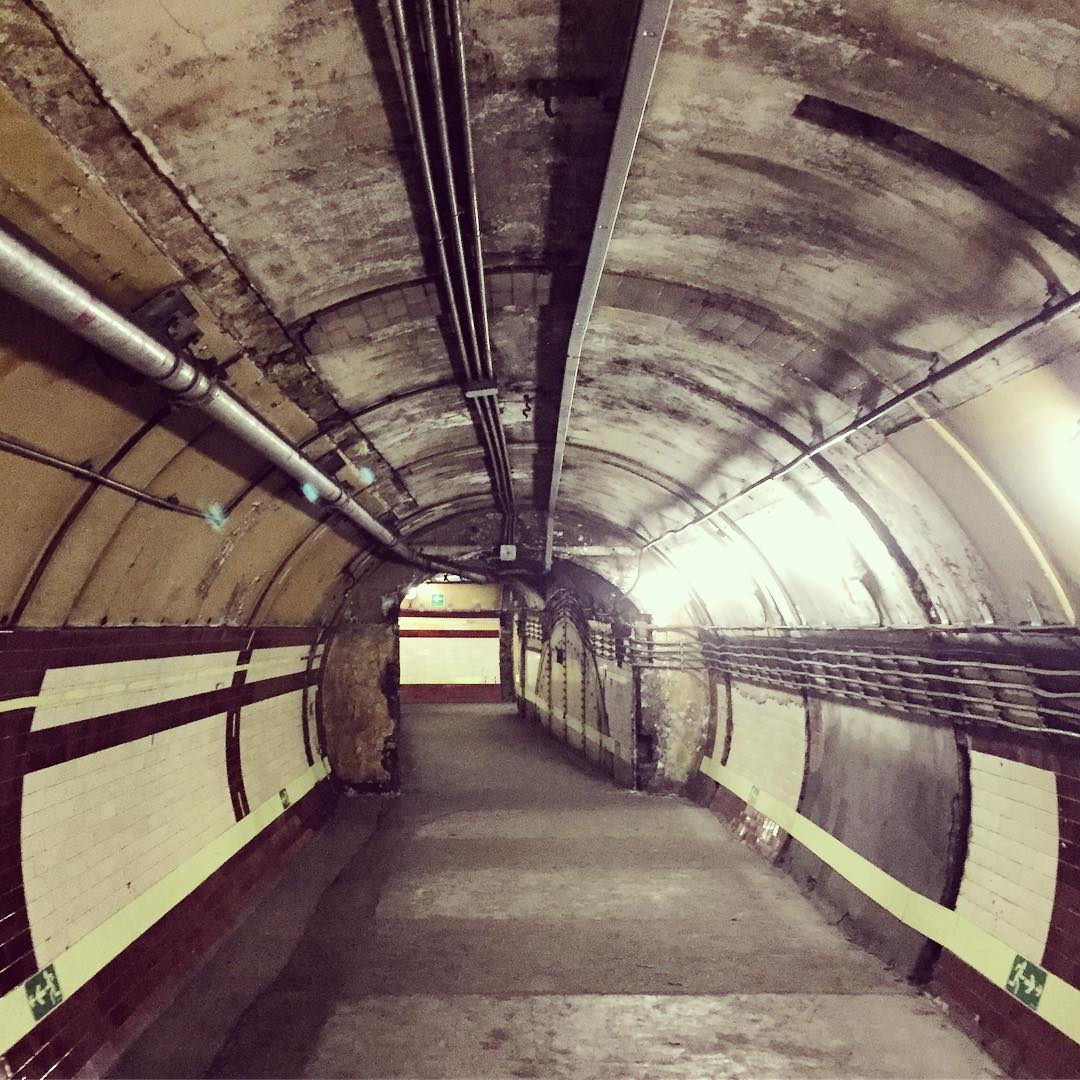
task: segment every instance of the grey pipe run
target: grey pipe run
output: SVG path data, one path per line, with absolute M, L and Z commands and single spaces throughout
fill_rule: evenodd
M 461 13 L 459 0 L 449 0 L 448 7 L 458 92 L 466 174 L 469 180 L 468 196 L 471 239 L 473 249 L 475 285 L 479 299 L 478 311 L 480 322 L 478 333 L 481 349 L 482 374 L 486 379 L 494 378 L 494 368 L 490 345 L 489 324 L 485 290 L 484 269 L 473 141 Z
M 407 104 L 412 122 L 418 157 L 435 241 L 440 272 L 446 295 L 447 309 L 454 337 L 460 344 L 467 375 L 471 379 L 476 377 L 470 354 L 466 348 L 461 316 L 459 311 L 446 249 L 446 239 L 442 224 L 423 119 L 416 74 L 405 15 L 401 0 L 391 0 L 391 7 Z M 488 415 L 478 403 L 477 411 L 485 442 L 489 439 Z M 502 501 L 502 477 L 493 465 L 493 481 L 497 498 Z
M 437 130 L 445 179 L 451 232 L 453 238 L 471 356 L 471 375 L 472 379 L 489 378 L 493 372 L 486 369 L 484 346 L 477 323 L 464 240 L 460 222 L 462 212 L 457 192 L 450 135 L 445 103 L 445 94 L 432 0 L 422 0 L 423 19 Z M 499 473 L 499 486 L 505 511 L 512 514 L 513 496 L 505 437 L 494 400 L 486 396 L 476 400 L 477 407 L 484 414 L 487 425 L 486 439 L 492 452 L 494 469 Z M 475 304 L 486 311 L 486 301 L 483 291 L 482 264 L 478 265 L 480 291 Z M 475 183 L 470 173 L 466 198 L 476 206 Z M 459 84 L 464 78 L 463 67 L 458 74 Z
M 89 342 L 210 416 L 329 506 L 404 561 L 432 570 L 454 573 L 478 582 L 487 580 L 486 576 L 456 565 L 430 559 L 415 550 L 361 507 L 338 483 L 319 470 L 294 447 L 230 393 L 178 353 L 174 353 L 10 235 L 0 229 L 0 286 Z
M 466 175 L 468 179 L 468 197 L 479 325 L 477 334 L 481 349 L 479 360 L 482 376 L 491 381 L 495 376 L 490 337 L 476 175 L 476 171 L 460 0 L 448 0 L 450 31 L 457 81 Z M 509 543 L 515 541 L 516 509 L 509 453 L 503 426 L 498 417 L 496 399 L 481 399 L 489 401 L 496 415 L 496 433 L 502 465 L 506 473 L 508 529 L 506 538 Z
M 475 251 L 480 328 L 477 327 L 462 234 L 435 27 L 435 18 L 431 0 L 423 0 L 422 14 L 436 116 L 436 127 L 446 181 L 450 223 L 465 310 L 460 311 L 442 225 L 442 216 L 434 179 L 410 36 L 402 0 L 390 0 L 401 66 L 401 72 L 427 199 L 452 329 L 460 348 L 468 380 L 493 377 L 487 329 L 487 319 L 477 210 L 473 217 L 476 223 Z M 504 514 L 504 540 L 513 542 L 516 513 L 507 445 L 496 400 L 487 395 L 472 399 L 482 440 L 488 454 L 494 492 Z M 475 204 L 475 176 L 472 164 L 470 131 L 466 125 L 466 156 L 468 168 L 468 202 Z M 465 78 L 463 47 L 454 51 L 459 87 Z M 448 34 L 460 23 L 459 14 L 448 8 Z M 467 106 L 463 98 L 462 119 L 468 125 Z

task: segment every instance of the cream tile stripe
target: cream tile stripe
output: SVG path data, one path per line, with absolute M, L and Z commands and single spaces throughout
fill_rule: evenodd
M 239 671 L 248 671 L 247 685 L 277 675 L 306 672 L 306 658 L 245 663 L 186 670 L 183 675 L 171 679 L 156 676 L 110 683 L 92 683 L 60 691 L 0 701 L 0 713 L 24 709 L 94 701 L 126 694 L 135 694 L 159 688 L 180 690 L 197 678 L 213 675 L 228 677 Z M 176 697 L 187 696 L 179 693 Z
M 705 758 L 700 770 L 770 819 L 857 888 L 903 923 L 943 946 L 998 987 L 1005 988 L 1018 953 L 959 914 L 914 891 L 848 847 L 813 822 L 756 785 L 713 759 Z M 1076 1042 L 1080 1042 L 1080 990 L 1048 971 L 1037 1014 Z M 1024 958 L 1038 965 L 1041 958 Z
M 280 795 L 274 795 L 200 851 L 113 915 L 82 939 L 55 958 L 52 964 L 65 999 L 80 988 L 285 812 Z M 34 1028 L 35 1023 L 24 986 L 20 985 L 0 998 L 0 1053 L 4 1053 Z M 324 758 L 311 766 L 285 787 L 291 804 L 295 804 L 330 773 Z

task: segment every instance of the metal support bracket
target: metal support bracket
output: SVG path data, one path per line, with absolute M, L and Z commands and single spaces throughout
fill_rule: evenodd
M 203 333 L 196 320 L 197 311 L 179 285 L 171 285 L 133 309 L 131 316 L 133 321 L 158 342 L 173 350 L 187 349 L 202 338 Z
M 464 387 L 464 393 L 466 398 L 475 399 L 486 397 L 490 397 L 494 398 L 498 396 L 499 389 L 497 383 L 491 380 L 482 380 L 466 383 Z

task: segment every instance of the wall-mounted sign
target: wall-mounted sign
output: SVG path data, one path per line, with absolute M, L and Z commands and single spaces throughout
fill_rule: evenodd
M 1013 964 L 1010 975 L 1005 987 L 1008 992 L 1032 1010 L 1037 1012 L 1047 979 L 1046 971 L 1017 954 Z
M 30 978 L 24 985 L 31 1011 L 35 1021 L 39 1021 L 63 1001 L 63 994 L 54 968 L 51 964 Z
M 431 593 L 430 602 L 433 607 L 441 607 L 445 606 L 445 594 L 440 592 L 438 593 Z

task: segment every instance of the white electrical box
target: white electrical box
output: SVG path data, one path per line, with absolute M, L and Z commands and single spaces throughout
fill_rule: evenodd
M 517 555 L 517 548 L 516 544 L 502 544 L 499 549 L 499 561 L 510 562 L 516 561 Z

